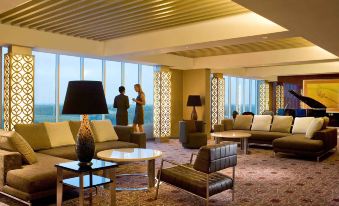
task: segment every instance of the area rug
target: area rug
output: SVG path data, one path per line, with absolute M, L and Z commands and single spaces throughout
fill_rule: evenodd
M 235 200 L 231 201 L 231 191 L 226 191 L 210 197 L 210 205 L 215 206 L 229 205 L 260 206 L 272 205 L 283 206 L 318 206 L 327 205 L 332 206 L 339 205 L 339 156 L 338 151 L 319 163 L 312 159 L 299 159 L 292 156 L 284 156 L 280 155 L 273 157 L 272 149 L 256 148 L 250 148 L 250 155 L 243 155 L 239 150 L 238 160 L 238 164 L 236 168 Z M 147 191 L 129 191 L 117 192 L 117 205 L 122 206 L 172 206 L 205 205 L 203 200 L 188 193 L 165 184 L 161 184 L 158 199 L 154 201 L 155 189 Z M 164 152 L 164 158 L 183 163 L 188 162 L 192 152 L 196 152 L 198 150 L 184 149 L 177 140 L 170 140 L 170 143 L 162 143 L 148 142 L 146 147 L 160 150 Z M 124 177 L 117 180 L 119 186 L 126 186 L 131 187 L 146 186 L 147 182 L 145 178 L 137 177 Z M 146 171 L 146 163 L 133 163 L 119 166 L 118 173 L 142 173 Z M 103 189 L 99 189 L 98 194 L 94 198 L 94 205 L 109 205 L 109 192 Z M 21 205 L 0 195 L 0 205 Z M 79 204 L 77 198 L 72 198 L 65 201 L 63 205 L 68 206 L 74 206 Z M 231 169 L 223 171 L 227 174 L 231 175 Z M 156 161 L 157 169 L 160 165 L 160 159 Z

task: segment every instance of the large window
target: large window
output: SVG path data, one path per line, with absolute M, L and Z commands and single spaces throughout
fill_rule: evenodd
M 119 94 L 118 88 L 122 85 L 122 72 L 121 74 L 122 69 L 121 67 L 122 63 L 120 62 L 110 61 L 106 61 L 106 77 L 105 81 L 106 89 L 106 99 L 109 112 L 109 114 L 105 115 L 105 118 L 111 120 L 113 124 L 116 124 L 116 109 L 113 108 L 113 104 L 115 96 Z
M 225 82 L 225 117 L 232 117 L 232 113 L 235 111 L 239 113 L 248 112 L 252 112 L 257 115 L 257 94 L 258 96 L 257 84 L 258 80 L 241 78 L 235 77 L 224 76 Z
M 145 124 L 153 124 L 153 81 L 151 81 L 153 78 L 153 66 L 143 65 L 142 64 L 141 77 L 142 77 L 140 82 L 145 93 L 146 103 L 145 107 L 144 116 Z
M 56 55 L 54 54 L 38 52 L 32 52 L 35 57 L 35 61 L 34 84 L 34 122 L 45 122 L 47 121 L 52 122 L 56 121 L 55 102 L 56 104 L 56 89 L 55 91 L 56 83 Z
M 153 71 L 154 67 L 149 65 L 143 65 L 113 61 L 83 57 L 64 55 L 34 51 L 32 52 L 35 57 L 34 86 L 34 122 L 47 122 L 74 120 L 76 121 L 80 120 L 80 115 L 63 115 L 62 111 L 69 80 L 89 80 L 102 81 L 104 88 L 109 114 L 103 115 L 90 115 L 90 119 L 109 119 L 116 125 L 116 109 L 112 107 L 115 96 L 119 94 L 118 88 L 122 85 L 126 87 L 126 93 L 129 97 L 130 102 L 129 117 L 129 125 L 133 122 L 135 107 L 135 103 L 130 99 L 138 97 L 134 89 L 134 84 L 140 83 L 145 93 L 146 98 L 145 113 L 145 125 L 153 125 Z M 2 60 L 2 80 L 3 82 L 4 56 L 8 51 L 7 47 L 0 47 Z M 3 126 L 3 105 L 2 107 L 2 128 Z M 2 106 L 3 104 L 3 95 L 2 97 Z
M 102 81 L 103 75 L 102 76 L 103 66 L 103 61 L 99 59 L 96 59 L 84 58 L 84 80 L 91 80 L 98 81 Z M 98 120 L 102 119 L 102 115 L 100 114 L 96 114 L 98 115 L 89 115 L 89 119 L 92 120 Z
M 130 107 L 128 111 L 128 121 L 130 125 L 133 121 L 135 109 L 135 102 L 131 101 L 132 98 L 136 98 L 138 94 L 134 91 L 134 84 L 140 83 L 139 82 L 139 71 L 138 64 L 125 63 L 124 66 L 125 75 L 124 84 L 126 88 L 126 95 L 129 97 L 130 101 Z
M 60 56 L 60 63 L 59 73 L 60 77 L 59 82 L 59 121 L 72 120 L 80 120 L 80 116 L 78 115 L 62 115 L 62 111 L 63 105 L 65 98 L 66 93 L 69 80 L 70 81 L 75 80 L 81 80 L 81 76 L 80 57 L 61 55 Z

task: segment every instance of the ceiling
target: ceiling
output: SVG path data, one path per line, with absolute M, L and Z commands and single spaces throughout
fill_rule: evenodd
M 165 65 L 175 69 L 196 69 L 209 68 L 214 72 L 220 72 L 226 75 L 241 76 L 273 80 L 280 75 L 292 75 L 326 73 L 339 73 L 339 43 L 338 39 L 339 27 L 339 5 L 338 0 L 276 0 L 272 1 L 262 0 L 121 0 L 1 0 L 0 13 L 0 45 L 19 45 L 33 48 L 38 51 L 50 52 L 139 63 L 159 65 Z
M 293 38 L 288 38 L 271 40 L 254 42 L 241 44 L 221 46 L 206 48 L 180 51 L 176 52 L 171 52 L 170 54 L 187 57 L 194 58 L 213 56 L 224 55 L 235 54 L 255 52 L 268 51 L 286 49 L 305 47 L 315 45 L 301 37 L 291 37 Z
M 101 41 L 119 37 L 132 35 L 155 30 L 164 29 L 176 26 L 218 18 L 237 14 L 249 11 L 241 6 L 229 0 L 131 0 L 129 1 L 119 0 L 31 0 L 0 14 L 0 19 L 1 23 L 16 26 L 44 31 Z

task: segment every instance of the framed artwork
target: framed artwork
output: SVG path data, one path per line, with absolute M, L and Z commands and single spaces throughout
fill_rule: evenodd
M 318 80 L 304 80 L 303 83 L 303 88 L 304 96 L 307 96 L 312 98 L 318 101 L 323 104 L 327 107 L 327 112 L 339 112 L 339 79 L 320 79 Z

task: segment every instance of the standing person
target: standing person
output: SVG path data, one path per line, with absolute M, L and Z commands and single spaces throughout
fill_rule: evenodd
M 135 90 L 138 94 L 137 98 L 135 98 L 131 99 L 135 102 L 136 102 L 135 115 L 133 122 L 133 128 L 135 132 L 144 132 L 143 123 L 144 125 L 144 109 L 143 107 L 145 104 L 146 103 L 145 96 L 144 92 L 143 92 L 140 84 L 135 84 L 134 87 Z
M 118 95 L 115 97 L 113 107 L 116 108 L 117 108 L 116 117 L 116 124 L 119 125 L 128 125 L 128 115 L 129 101 L 128 96 L 125 95 L 125 88 L 124 86 L 120 86 L 119 89 L 120 95 Z

